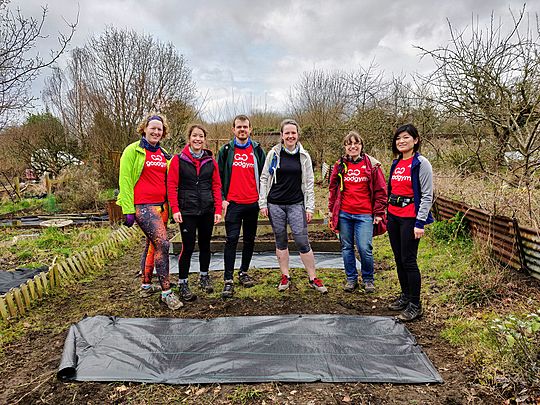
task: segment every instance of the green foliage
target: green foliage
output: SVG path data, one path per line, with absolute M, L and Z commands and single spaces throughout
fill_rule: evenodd
M 465 241 L 470 238 L 468 222 L 463 213 L 459 212 L 452 218 L 447 220 L 433 222 L 428 229 L 432 238 L 436 240 L 449 242 L 458 240 L 461 241 Z
M 256 400 L 262 396 L 262 391 L 248 386 L 243 386 L 241 385 L 236 388 L 233 393 L 228 396 L 228 399 L 234 404 L 246 404 L 252 401 Z
M 43 202 L 41 200 L 33 199 L 24 199 L 13 203 L 15 202 L 5 202 L 0 205 L 0 215 L 3 215 L 27 209 L 33 209 L 37 208 L 41 206 Z
M 524 316 L 509 315 L 503 318 L 492 319 L 489 329 L 494 336 L 497 348 L 501 355 L 501 361 L 508 372 L 507 378 L 514 380 L 519 383 L 524 381 L 533 385 L 540 384 L 540 310 L 530 313 Z
M 56 197 L 52 194 L 51 194 L 44 200 L 43 204 L 43 208 L 49 213 L 56 213 L 60 210 L 57 204 Z

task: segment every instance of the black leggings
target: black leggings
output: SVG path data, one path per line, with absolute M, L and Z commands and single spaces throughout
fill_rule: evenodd
M 211 257 L 210 244 L 214 223 L 214 213 L 200 215 L 183 215 L 183 222 L 179 224 L 182 241 L 182 250 L 179 257 L 179 279 L 187 279 L 189 273 L 191 258 L 195 247 L 196 237 L 196 231 L 198 234 L 199 258 L 200 272 L 208 272 Z
M 420 303 L 421 277 L 417 262 L 417 256 L 419 243 L 420 239 L 415 239 L 414 234 L 415 218 L 408 218 L 398 217 L 388 213 L 388 222 L 387 227 L 390 243 L 394 254 L 399 282 L 401 287 L 402 293 L 409 297 L 411 302 L 418 305 Z

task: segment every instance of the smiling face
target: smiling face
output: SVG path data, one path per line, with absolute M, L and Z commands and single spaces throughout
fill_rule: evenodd
M 345 145 L 345 151 L 348 156 L 349 156 L 354 160 L 358 158 L 362 152 L 363 146 L 361 141 L 355 137 L 351 137 L 351 138 Z
M 406 159 L 412 156 L 414 151 L 414 147 L 418 142 L 418 138 L 415 138 L 407 132 L 404 131 L 398 134 L 394 139 L 395 146 L 399 153 L 401 153 L 404 159 Z
M 144 130 L 146 140 L 152 145 L 154 146 L 162 139 L 163 135 L 163 123 L 158 120 L 150 120 L 147 124 Z
M 296 125 L 292 124 L 287 124 L 283 126 L 281 137 L 283 144 L 287 149 L 291 151 L 295 149 L 298 141 L 298 131 Z
M 237 140 L 242 144 L 244 144 L 248 140 L 251 130 L 250 120 L 245 120 L 237 119 L 234 121 L 233 132 Z
M 203 149 L 205 144 L 206 138 L 204 131 L 201 129 L 196 127 L 192 129 L 192 130 L 189 137 L 189 145 L 191 149 L 193 152 L 198 153 Z

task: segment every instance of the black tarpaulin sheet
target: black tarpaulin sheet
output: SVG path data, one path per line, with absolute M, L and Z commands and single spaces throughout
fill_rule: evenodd
M 441 383 L 442 379 L 428 358 L 404 325 L 391 318 L 383 317 L 320 315 L 288 315 L 282 316 L 233 317 L 208 319 L 154 318 L 120 318 L 101 316 L 87 318 L 70 327 L 58 373 L 59 379 L 85 381 L 127 381 L 178 384 L 265 382 L 273 381 L 292 382 L 315 382 Z
M 29 279 L 42 272 L 48 270 L 48 266 L 43 266 L 36 268 L 20 268 L 13 271 L 0 271 L 0 294 L 5 294 L 12 288 L 18 287 Z

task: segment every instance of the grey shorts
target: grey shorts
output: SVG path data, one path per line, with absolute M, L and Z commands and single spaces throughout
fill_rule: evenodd
M 288 247 L 288 242 L 287 223 L 290 226 L 296 246 L 300 253 L 308 253 L 311 249 L 308 238 L 308 231 L 306 214 L 304 204 L 300 203 L 289 205 L 272 204 L 268 202 L 268 213 L 270 222 L 274 233 L 276 248 L 279 250 L 286 250 Z

